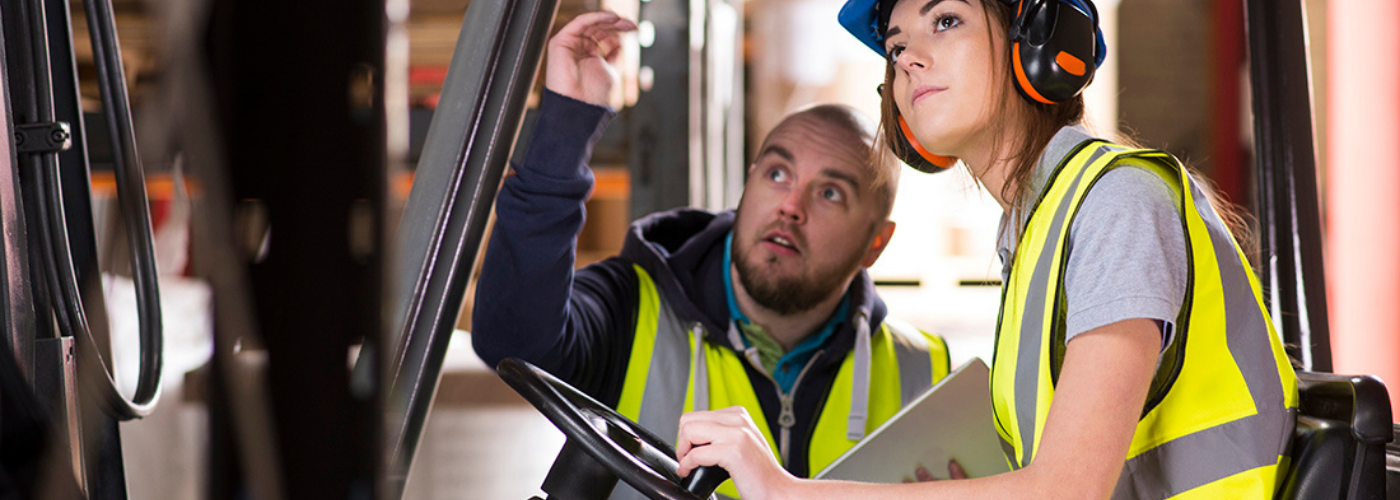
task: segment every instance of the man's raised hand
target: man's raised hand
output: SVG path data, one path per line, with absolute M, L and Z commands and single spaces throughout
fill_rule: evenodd
M 545 83 L 546 88 L 562 95 L 598 106 L 608 106 L 611 90 L 618 83 L 619 74 L 615 64 L 621 51 L 623 33 L 637 29 L 636 24 L 611 12 L 602 11 L 583 14 L 572 20 L 558 33 L 550 39 L 547 49 Z

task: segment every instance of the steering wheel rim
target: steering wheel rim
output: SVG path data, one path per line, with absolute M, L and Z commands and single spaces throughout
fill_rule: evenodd
M 567 439 L 582 447 L 589 455 L 620 479 L 652 500 L 705 500 L 681 486 L 682 479 L 675 474 L 677 464 L 673 447 L 646 429 L 589 396 L 533 365 L 517 358 L 509 358 L 500 362 L 496 371 L 513 389 L 528 401 L 566 435 Z M 629 450 L 616 439 L 629 435 L 635 438 L 641 449 Z M 657 453 L 638 457 L 638 451 L 645 452 L 647 448 Z M 607 429 L 600 428 L 595 417 L 609 425 Z M 622 437 L 610 431 L 622 431 Z

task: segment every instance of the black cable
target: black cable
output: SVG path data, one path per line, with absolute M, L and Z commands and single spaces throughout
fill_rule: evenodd
M 78 350 L 85 373 L 94 374 L 101 373 L 101 377 L 88 376 L 87 390 L 95 391 L 105 410 L 113 417 L 124 420 L 146 416 L 153 410 L 159 395 L 160 370 L 158 364 L 154 373 L 155 383 L 143 393 L 141 382 L 148 380 L 148 369 L 143 366 L 138 381 L 138 390 L 130 401 L 120 394 L 112 377 L 112 371 L 103 359 L 85 315 L 65 226 L 61 221 L 65 220 L 58 169 L 44 168 L 40 180 L 43 188 L 39 191 L 40 217 L 49 234 L 45 236 L 46 244 L 52 247 L 44 261 L 50 286 L 54 288 L 60 331 L 71 332 L 80 345 Z M 145 339 L 141 339 L 142 357 L 149 348 Z M 65 325 L 64 312 L 69 316 Z
M 114 162 L 118 199 L 130 249 L 138 312 L 140 347 L 139 375 L 135 394 L 131 402 L 119 394 L 114 384 L 97 382 L 97 388 L 109 414 L 123 420 L 144 416 L 152 410 L 160 394 L 163 341 L 156 265 L 148 198 L 131 123 L 130 108 L 110 0 L 84 0 L 94 58 Z M 65 234 L 61 238 L 64 262 L 60 265 L 63 305 L 81 312 L 81 303 Z M 58 214 L 63 213 L 56 172 L 48 172 L 49 209 Z M 95 354 L 96 343 L 83 319 L 77 340 Z M 104 374 L 109 374 L 99 355 L 87 356 L 94 367 L 101 367 Z
M 75 333 L 69 310 L 63 302 L 56 253 L 62 251 L 53 244 L 51 229 L 54 223 L 49 206 L 43 173 L 45 160 L 39 156 L 22 162 L 24 191 L 29 195 L 37 227 L 31 231 L 37 241 L 39 249 L 38 256 L 39 274 L 47 290 L 46 297 L 50 299 L 60 335 Z

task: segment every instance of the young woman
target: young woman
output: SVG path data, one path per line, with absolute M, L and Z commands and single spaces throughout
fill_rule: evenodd
M 1081 126 L 1084 89 L 1105 52 L 1090 0 L 848 0 L 840 18 L 845 27 L 887 60 L 882 122 L 890 148 L 917 168 L 935 170 L 949 157 L 958 158 L 1005 209 L 998 249 L 1003 262 L 1003 296 L 991 376 L 995 423 L 1012 472 L 985 478 L 892 486 L 796 479 L 775 462 L 742 409 L 692 413 L 682 417 L 678 450 L 682 475 L 699 465 L 720 465 L 731 473 L 742 498 L 1271 498 L 1287 470 L 1279 464 L 1287 452 L 1297 405 L 1296 379 L 1263 307 L 1257 280 L 1207 194 L 1173 157 L 1163 152 L 1133 149 L 1095 139 Z

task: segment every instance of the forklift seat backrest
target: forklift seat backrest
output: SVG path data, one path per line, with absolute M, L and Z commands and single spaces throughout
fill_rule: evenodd
M 1349 376 L 1299 371 L 1299 413 L 1292 446 L 1290 471 L 1277 496 L 1278 500 L 1382 500 L 1386 498 L 1386 443 L 1391 441 L 1393 430 L 1389 397 L 1382 382 L 1373 376 Z

